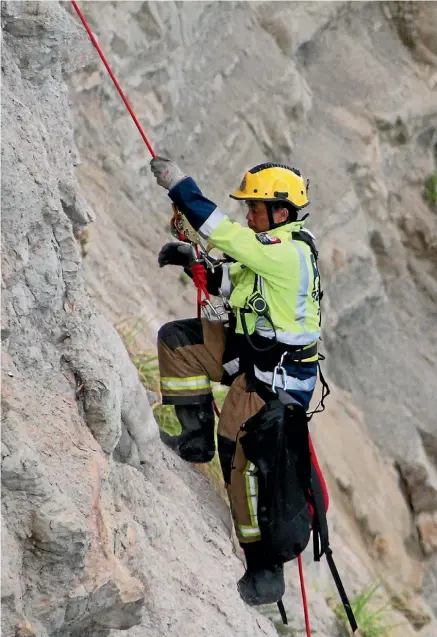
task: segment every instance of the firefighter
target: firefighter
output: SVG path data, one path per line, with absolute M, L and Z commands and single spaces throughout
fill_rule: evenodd
M 169 197 L 203 239 L 227 255 L 227 260 L 208 274 L 208 291 L 226 298 L 230 311 L 227 324 L 203 319 L 187 319 L 167 323 L 159 331 L 158 348 L 163 404 L 173 404 L 182 429 L 180 436 L 163 438 L 186 461 L 199 463 L 211 461 L 215 453 L 214 416 L 211 380 L 230 386 L 218 423 L 217 446 L 237 536 L 246 556 L 246 573 L 237 584 L 242 600 L 251 605 L 272 603 L 281 599 L 285 588 L 282 564 L 271 563 L 263 546 L 258 520 L 258 488 L 256 467 L 245 458 L 240 441 L 240 426 L 281 390 L 286 391 L 289 400 L 307 410 L 316 384 L 318 359 L 317 344 L 320 334 L 320 282 L 314 238 L 298 217 L 301 210 L 308 205 L 307 185 L 297 169 L 274 163 L 265 163 L 248 170 L 232 198 L 245 201 L 247 208 L 247 228 L 234 222 L 211 201 L 204 196 L 193 179 L 185 174 L 173 160 L 157 157 L 151 161 L 151 167 L 159 185 L 167 189 Z M 162 247 L 158 260 L 160 266 L 171 264 L 190 269 L 197 259 L 190 244 L 171 242 Z

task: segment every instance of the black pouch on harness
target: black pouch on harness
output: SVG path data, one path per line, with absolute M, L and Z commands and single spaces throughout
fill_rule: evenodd
M 306 494 L 311 478 L 311 466 L 308 445 L 308 432 L 306 415 L 303 409 L 296 407 L 304 413 L 301 419 L 290 408 L 286 407 L 278 400 L 271 400 L 260 411 L 243 425 L 244 436 L 240 439 L 246 458 L 257 467 L 258 486 L 258 522 L 265 551 L 273 563 L 283 563 L 297 557 L 305 548 L 309 542 L 312 525 L 311 515 Z

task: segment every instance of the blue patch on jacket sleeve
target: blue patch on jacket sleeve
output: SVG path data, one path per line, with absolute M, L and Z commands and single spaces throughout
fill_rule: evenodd
M 196 231 L 204 224 L 212 213 L 216 208 L 216 204 L 211 201 L 204 196 L 198 187 L 196 183 L 191 177 L 187 177 L 174 186 L 168 193 L 168 195 L 176 205 L 180 211 L 184 214 L 189 222 Z

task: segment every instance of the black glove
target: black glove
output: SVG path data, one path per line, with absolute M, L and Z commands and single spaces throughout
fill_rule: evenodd
M 190 268 L 196 261 L 196 256 L 195 251 L 192 245 L 184 242 L 172 242 L 166 244 L 162 247 L 158 256 L 158 263 L 160 267 L 164 267 L 166 265 L 177 265 L 186 268 Z

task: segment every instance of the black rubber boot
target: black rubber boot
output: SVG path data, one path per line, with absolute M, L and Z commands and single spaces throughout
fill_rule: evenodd
M 237 585 L 239 593 L 244 602 L 251 606 L 275 603 L 279 601 L 283 596 L 285 591 L 285 586 L 283 569 L 283 565 L 274 565 L 268 562 L 262 548 L 261 542 L 252 543 L 241 545 L 244 551 L 246 559 L 246 572 Z
M 211 461 L 215 454 L 214 426 L 215 422 L 212 400 L 211 402 L 194 405 L 181 406 L 175 405 L 175 411 L 182 428 L 181 434 L 176 436 L 172 436 L 161 430 L 160 435 L 163 442 L 183 459 L 192 463 L 206 463 Z

